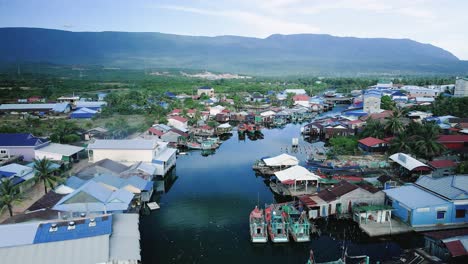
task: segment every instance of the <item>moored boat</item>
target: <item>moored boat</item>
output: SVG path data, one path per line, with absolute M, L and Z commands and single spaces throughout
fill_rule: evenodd
M 301 212 L 297 209 L 291 204 L 283 205 L 283 209 L 287 214 L 288 226 L 289 232 L 291 236 L 295 242 L 306 242 L 310 241 L 310 224 L 304 211 Z
M 256 206 L 254 210 L 250 213 L 249 221 L 250 225 L 250 229 L 251 241 L 254 243 L 265 243 L 268 241 L 267 228 L 266 220 L 265 218 L 264 211 Z
M 289 242 L 288 225 L 286 218 L 287 216 L 286 212 L 283 211 L 280 205 L 275 205 L 274 204 L 265 207 L 265 211 L 267 223 L 268 231 L 270 239 L 273 243 L 282 243 Z

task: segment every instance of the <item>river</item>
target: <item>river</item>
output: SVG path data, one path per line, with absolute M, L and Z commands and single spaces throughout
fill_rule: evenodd
M 142 254 L 143 263 L 280 263 L 306 263 L 311 248 L 314 252 L 315 258 L 318 262 L 336 260 L 342 253 L 342 245 L 345 244 L 349 255 L 369 255 L 372 262 L 390 260 L 399 256 L 404 249 L 422 245 L 420 236 L 410 235 L 379 239 L 372 239 L 363 234 L 354 222 L 342 220 L 321 221 L 317 223 L 322 230 L 321 236 L 313 236 L 311 242 L 302 244 L 291 242 L 284 244 L 252 244 L 250 240 L 248 215 L 255 205 L 275 202 L 275 198 L 262 177 L 256 176 L 251 167 L 254 162 L 261 157 L 277 155 L 291 150 L 291 141 L 293 137 L 299 137 L 300 147 L 298 153 L 292 153 L 304 163 L 306 151 L 311 145 L 300 138 L 300 125 L 296 124 L 288 124 L 284 129 L 263 129 L 264 138 L 256 140 L 239 140 L 237 132 L 228 140 L 212 155 L 204 156 L 197 150 L 178 157 L 177 166 L 166 179 L 165 193 L 155 195 L 155 199 L 162 208 L 141 217 L 140 225 Z

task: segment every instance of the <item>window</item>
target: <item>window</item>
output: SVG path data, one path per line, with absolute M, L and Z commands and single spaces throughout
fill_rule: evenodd
M 444 219 L 445 217 L 446 211 L 437 211 L 437 219 Z
M 1 155 L 2 154 L 6 154 L 7 153 L 6 150 L 0 150 Z
M 456 212 L 456 218 L 465 218 L 466 210 L 462 209 L 457 209 Z

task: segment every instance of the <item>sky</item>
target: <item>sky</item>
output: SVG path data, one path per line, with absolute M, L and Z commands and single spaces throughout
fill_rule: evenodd
M 460 59 L 468 60 L 468 2 L 464 0 L 250 0 L 194 0 L 190 1 L 178 0 L 14 0 L 0 0 L 0 27 L 33 27 L 57 29 L 73 31 L 109 31 L 158 32 L 175 34 L 208 36 L 235 35 L 264 38 L 272 34 L 290 34 L 305 33 L 328 34 L 338 36 L 400 38 L 408 38 L 424 43 L 429 43 L 448 50 Z

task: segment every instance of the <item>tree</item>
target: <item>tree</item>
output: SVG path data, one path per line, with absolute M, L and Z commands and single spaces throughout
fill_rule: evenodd
M 53 132 L 50 138 L 53 142 L 60 143 L 70 143 L 74 142 L 68 140 L 74 140 L 78 141 L 80 137 L 78 137 L 71 138 L 66 136 L 75 135 L 78 129 L 77 125 L 73 122 L 68 122 L 64 120 L 59 120 L 57 121 L 56 121 L 52 129 Z
M 340 136 L 338 137 L 334 137 L 329 140 L 330 146 L 331 144 L 332 149 L 331 153 L 334 155 L 341 155 L 354 154 L 356 149 L 358 145 L 358 141 L 353 137 L 346 137 Z
M 379 138 L 383 138 L 384 136 L 384 126 L 380 121 L 370 118 L 366 121 L 366 124 L 364 128 L 361 132 L 359 136 L 362 138 L 370 137 Z
M 402 115 L 400 111 L 397 109 L 395 109 L 392 114 L 391 116 L 386 118 L 385 128 L 385 132 L 386 130 L 387 134 L 396 135 L 401 133 L 404 129 L 404 127 L 400 119 Z
M 414 143 L 414 148 L 416 151 L 416 155 L 424 158 L 430 160 L 439 155 L 446 149 L 442 144 L 437 141 L 439 134 L 439 128 L 435 125 L 431 123 L 427 123 L 422 126 L 423 133 L 418 134 L 414 135 L 415 140 Z
M 47 187 L 53 188 L 54 184 L 58 181 L 58 177 L 55 176 L 51 173 L 53 172 L 52 168 L 52 164 L 50 160 L 45 157 L 41 159 L 35 159 L 34 162 L 35 176 L 38 180 L 43 181 L 45 194 L 47 194 Z
M 405 133 L 399 133 L 391 140 L 390 145 L 390 153 L 396 153 L 401 152 L 405 153 L 410 154 L 413 152 L 411 142 L 412 144 L 412 138 L 410 137 Z
M 386 95 L 385 95 L 381 97 L 381 109 L 390 110 L 392 110 L 396 108 L 394 100 L 393 102 L 390 96 Z
M 0 205 L 4 206 L 8 206 L 7 207 L 9 211 L 10 217 L 13 216 L 13 212 L 12 207 L 13 207 L 13 203 L 20 200 L 21 198 L 19 191 L 18 186 L 13 185 L 13 183 L 10 179 L 6 179 L 1 181 L 0 188 Z
M 118 139 L 125 138 L 129 133 L 131 129 L 131 128 L 124 118 L 119 118 L 114 122 L 110 122 L 106 123 L 106 127 L 111 133 L 113 137 Z

